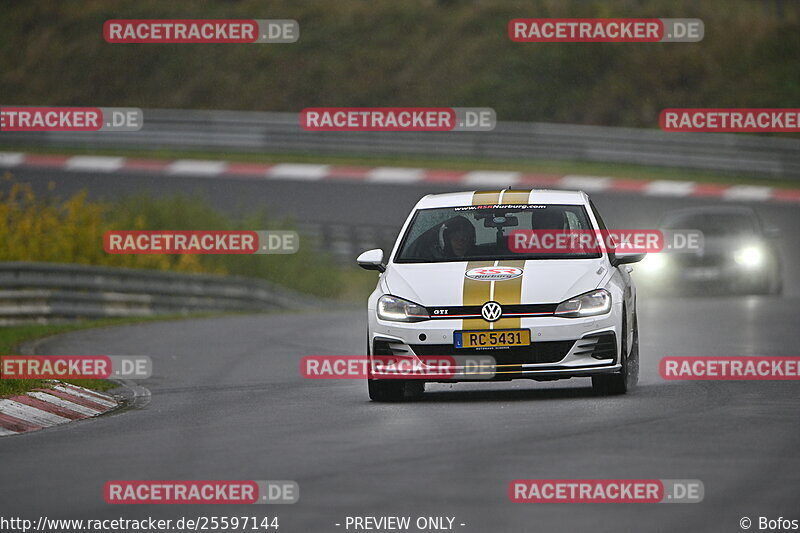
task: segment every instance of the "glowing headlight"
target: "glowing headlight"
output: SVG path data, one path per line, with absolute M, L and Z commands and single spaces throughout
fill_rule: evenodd
M 763 250 L 758 246 L 748 246 L 737 250 L 734 254 L 734 259 L 737 264 L 750 268 L 756 268 L 762 265 L 764 258 Z
M 558 305 L 554 314 L 560 317 L 574 318 L 592 316 L 608 313 L 611 309 L 611 295 L 606 289 L 598 289 L 565 301 Z
M 646 272 L 652 274 L 662 271 L 666 265 L 666 257 L 661 253 L 648 253 L 640 264 L 640 268 Z
M 379 298 L 377 306 L 377 314 L 380 319 L 391 321 L 406 322 L 416 322 L 429 319 L 430 317 L 426 309 L 418 304 L 390 295 L 384 295 Z

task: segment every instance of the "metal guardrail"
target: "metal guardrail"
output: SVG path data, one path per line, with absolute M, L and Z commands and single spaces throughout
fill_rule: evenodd
M 368 226 L 341 224 L 326 224 L 302 223 L 297 226 L 299 232 L 312 243 L 315 249 L 330 254 L 334 260 L 342 264 L 354 265 L 356 257 L 362 252 L 370 249 L 381 248 L 388 254 L 397 238 L 400 226 L 394 226 L 372 225 Z
M 31 144 L 52 147 L 207 150 L 218 151 L 385 156 L 456 156 L 504 160 L 529 159 L 641 164 L 685 169 L 718 171 L 765 177 L 800 178 L 800 139 L 735 134 L 673 133 L 658 130 L 538 123 L 500 122 L 492 132 L 310 132 L 300 129 L 298 114 L 286 113 L 148 109 L 144 113 L 144 128 L 138 132 L 0 133 L 0 144 Z
M 314 307 L 316 299 L 280 287 L 265 281 L 236 277 L 189 274 L 160 271 L 50 263 L 0 262 L 0 325 L 31 323 L 65 322 L 80 318 L 133 317 L 225 311 L 242 311 L 255 312 L 279 309 L 301 309 Z

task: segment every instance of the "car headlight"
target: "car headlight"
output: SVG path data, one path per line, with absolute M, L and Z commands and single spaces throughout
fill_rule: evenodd
M 380 319 L 391 321 L 406 322 L 416 322 L 430 319 L 429 314 L 425 308 L 415 303 L 390 295 L 384 295 L 379 298 L 377 306 L 377 314 Z
M 742 248 L 734 252 L 734 259 L 738 265 L 750 268 L 758 268 L 763 264 L 764 258 L 764 253 L 761 247 L 753 245 Z
M 667 262 L 664 253 L 648 253 L 640 264 L 641 269 L 649 274 L 656 274 L 662 271 L 665 267 Z
M 611 310 L 611 295 L 606 289 L 599 289 L 575 297 L 560 303 L 557 307 L 554 314 L 560 317 L 574 318 L 601 315 L 607 313 Z

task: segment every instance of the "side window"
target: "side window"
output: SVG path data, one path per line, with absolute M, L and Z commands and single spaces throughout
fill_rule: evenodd
M 414 215 L 407 234 L 405 238 L 406 242 L 412 243 L 424 233 L 431 229 L 435 226 L 440 224 L 452 216 L 452 213 L 448 211 L 432 211 L 420 210 Z
M 606 233 L 608 230 L 603 220 L 595 206 L 590 199 L 590 207 L 595 218 L 602 233 Z M 607 252 L 610 261 L 613 263 L 615 259 L 615 255 L 613 250 L 609 249 Z

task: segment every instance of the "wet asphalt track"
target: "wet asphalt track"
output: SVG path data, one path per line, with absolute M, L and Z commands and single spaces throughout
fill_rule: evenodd
M 665 355 L 746 355 L 797 356 L 800 343 L 798 324 L 798 209 L 764 204 L 758 210 L 771 223 L 783 230 L 787 283 L 786 297 L 640 298 L 642 385 L 631 395 L 613 398 L 592 397 L 587 380 L 535 383 L 435 385 L 421 402 L 393 405 L 371 404 L 362 382 L 305 380 L 299 376 L 299 358 L 312 354 L 355 354 L 362 350 L 365 321 L 362 310 L 344 309 L 305 314 L 247 316 L 138 325 L 75 333 L 45 341 L 39 351 L 54 354 L 145 354 L 153 357 L 155 376 L 144 383 L 153 394 L 148 407 L 54 429 L 0 440 L 0 516 L 83 518 L 278 515 L 283 533 L 345 530 L 334 525 L 349 515 L 455 515 L 458 531 L 739 531 L 740 517 L 800 518 L 800 384 L 788 382 L 665 382 L 658 377 L 657 361 Z M 58 191 L 85 186 L 95 195 L 114 197 L 126 189 L 203 190 L 221 208 L 262 203 L 279 211 L 305 206 L 320 220 L 368 220 L 378 204 L 385 223 L 398 223 L 418 196 L 442 187 L 282 182 L 225 181 L 71 175 L 58 181 Z M 103 503 L 102 484 L 111 479 L 292 479 L 300 482 L 301 500 L 294 506 L 111 506 Z M 705 485 L 705 501 L 699 504 L 511 504 L 507 497 L 508 481 L 519 478 L 616 478 L 701 479 Z M 647 227 L 665 209 L 704 201 L 619 195 L 592 195 L 612 227 Z M 51 174 L 21 171 L 16 173 L 42 187 Z

